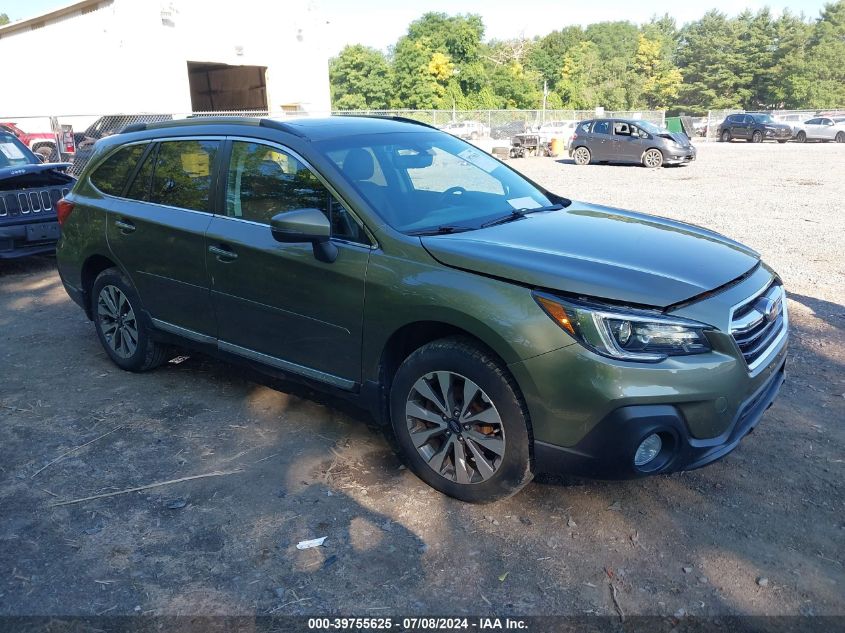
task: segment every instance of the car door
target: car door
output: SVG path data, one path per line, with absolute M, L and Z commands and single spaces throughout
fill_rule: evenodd
M 360 361 L 365 277 L 372 245 L 362 226 L 299 155 L 281 146 L 236 138 L 227 143 L 227 159 L 221 167 L 221 188 L 225 188 L 219 211 L 208 226 L 206 261 L 210 277 L 211 295 L 218 323 L 218 347 L 222 350 L 348 389 L 360 380 Z M 280 243 L 273 238 L 269 222 L 275 214 L 304 208 L 318 208 L 328 216 L 332 224 L 332 241 L 339 251 L 333 262 L 319 261 L 310 243 Z
M 752 117 L 748 115 L 737 115 L 736 120 L 732 127 L 731 133 L 732 137 L 742 139 L 748 139 L 751 135 L 751 129 L 754 123 Z
M 824 117 L 821 117 L 819 125 L 819 138 L 823 140 L 834 140 L 836 133 L 836 127 L 832 119 Z
M 205 265 L 205 232 L 212 219 L 213 173 L 222 140 L 213 138 L 166 140 L 148 144 L 123 197 L 110 206 L 107 229 L 107 238 L 111 251 L 130 277 L 156 326 L 205 340 L 214 335 L 216 328 L 210 297 Z
M 599 120 L 594 123 L 592 128 L 591 139 L 588 145 L 592 155 L 593 160 L 602 161 L 608 161 L 613 159 L 613 141 L 611 135 L 611 121 L 607 120 Z
M 641 141 L 634 126 L 624 121 L 613 121 L 612 148 L 612 156 L 611 160 L 622 162 L 639 162 L 643 150 Z
M 822 138 L 821 133 L 821 118 L 814 118 L 805 122 L 803 126 L 804 131 L 807 139 L 818 139 Z

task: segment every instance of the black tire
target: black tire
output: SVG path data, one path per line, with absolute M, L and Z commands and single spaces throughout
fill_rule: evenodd
M 796 141 L 800 143 L 805 143 L 807 140 L 806 133 L 803 131 L 799 131 L 796 137 Z
M 409 469 L 430 486 L 447 495 L 467 502 L 484 503 L 502 499 L 515 494 L 533 478 L 530 453 L 532 438 L 528 411 L 517 385 L 503 364 L 488 350 L 463 337 L 450 337 L 431 342 L 414 351 L 401 365 L 395 375 L 390 392 L 390 413 L 393 435 L 403 458 Z M 467 434 L 466 445 L 462 433 L 471 433 L 466 426 L 436 440 L 447 454 L 446 469 L 451 463 L 455 477 L 449 478 L 428 464 L 435 458 L 425 459 L 412 438 L 408 423 L 415 418 L 406 411 L 420 380 L 433 376 L 436 372 L 449 373 L 458 378 L 465 378 L 481 389 L 480 396 L 486 396 L 501 422 L 502 455 L 489 477 L 470 483 L 457 483 L 456 452 L 448 452 L 447 442 L 461 443 L 460 451 L 465 451 L 468 465 L 478 464 L 469 449 L 471 435 Z M 476 475 L 480 476 L 480 468 L 475 465 Z M 485 404 L 488 400 L 477 400 Z
M 152 339 L 150 326 L 147 322 L 139 296 L 131 283 L 118 268 L 109 268 L 100 273 L 93 283 L 90 295 L 92 313 L 96 332 L 103 347 L 113 362 L 122 369 L 134 372 L 144 372 L 159 366 L 167 360 L 168 348 Z M 123 354 L 119 353 L 110 341 L 114 339 L 108 337 L 103 328 L 109 328 L 108 321 L 113 321 L 100 306 L 101 293 L 107 288 L 117 289 L 125 298 L 133 317 L 137 339 L 134 350 L 121 346 Z M 118 312 L 127 313 L 118 306 Z
M 720 141 L 723 142 L 730 142 L 732 139 L 730 131 L 726 129 L 727 130 L 723 130 L 720 136 Z
M 761 143 L 763 140 L 763 134 L 760 130 L 756 130 L 752 133 L 751 142 L 756 143 Z
M 845 143 L 845 132 L 838 132 L 835 138 L 836 142 L 841 143 Z
M 778 140 L 778 143 L 780 144 L 784 144 L 788 141 L 786 140 Z

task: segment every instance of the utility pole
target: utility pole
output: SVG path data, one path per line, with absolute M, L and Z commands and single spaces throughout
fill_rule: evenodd
M 542 123 L 545 124 L 546 106 L 547 102 L 548 90 L 547 80 L 544 80 L 543 92 L 542 113 Z

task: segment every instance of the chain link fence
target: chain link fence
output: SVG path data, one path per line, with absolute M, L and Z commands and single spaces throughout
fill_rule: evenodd
M 322 115 L 349 116 L 360 115 L 405 117 L 446 129 L 459 124 L 471 125 L 478 132 L 472 135 L 473 139 L 496 141 L 508 144 L 514 135 L 538 130 L 543 124 L 582 120 L 599 117 L 612 117 L 648 121 L 661 126 L 666 125 L 666 112 L 661 110 L 605 111 L 600 108 L 592 110 L 415 110 L 404 109 L 382 110 L 340 110 L 327 113 L 280 112 L 271 114 L 263 110 L 170 113 L 83 114 L 77 115 L 9 116 L 0 114 L 0 130 L 12 133 L 46 161 L 72 162 L 71 173 L 78 175 L 92 153 L 94 143 L 99 139 L 118 132 L 131 124 L 157 122 L 191 117 L 262 116 L 296 117 Z M 718 140 L 718 125 L 730 114 L 744 112 L 736 109 L 709 110 L 706 116 L 691 117 L 695 136 L 698 140 Z M 845 115 L 845 108 L 767 111 L 776 118 L 796 126 L 815 116 Z

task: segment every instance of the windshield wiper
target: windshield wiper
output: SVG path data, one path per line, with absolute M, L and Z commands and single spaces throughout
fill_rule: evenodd
M 418 236 L 441 235 L 473 230 L 469 227 L 448 225 L 443 225 L 436 227 L 409 232 L 408 235 Z
M 563 204 L 554 204 L 542 207 L 514 209 L 507 215 L 491 220 L 480 225 L 480 229 L 507 223 L 521 218 L 530 213 L 559 210 L 563 208 Z

